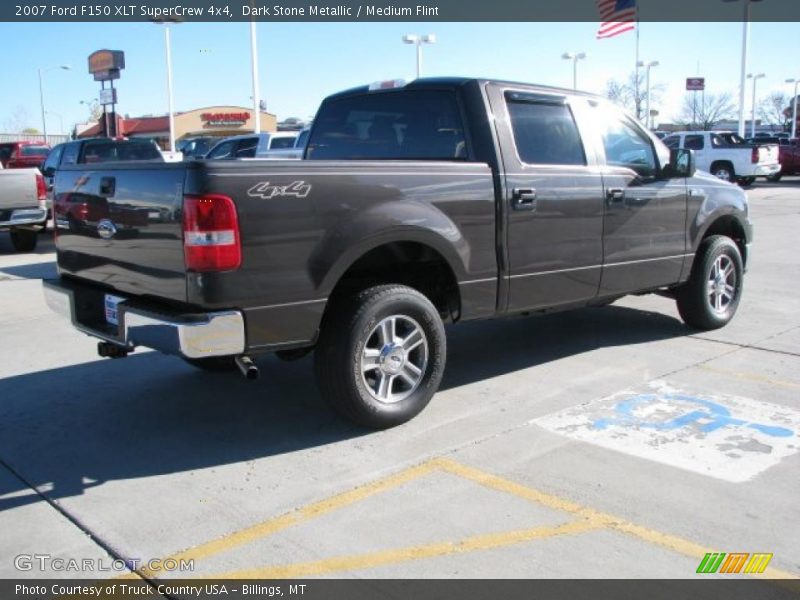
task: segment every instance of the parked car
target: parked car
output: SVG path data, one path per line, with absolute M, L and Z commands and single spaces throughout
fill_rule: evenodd
M 778 146 L 774 144 L 749 144 L 735 133 L 727 132 L 692 131 L 675 132 L 662 141 L 670 148 L 682 148 L 694 150 L 697 168 L 709 172 L 720 179 L 730 182 L 738 182 L 743 185 L 751 185 L 757 177 L 768 177 L 780 172 L 780 165 L 778 161 Z
M 263 153 L 258 155 L 258 157 L 277 159 L 302 159 L 304 154 L 310 130 L 310 128 L 304 128 L 295 138 L 293 147 L 287 148 L 270 149 Z
M 21 168 L 40 168 L 44 162 L 50 150 L 49 146 L 42 143 L 23 141 L 18 142 L 0 143 L 0 162 L 6 169 Z
M 48 191 L 48 210 L 52 212 L 52 188 L 55 175 L 58 170 L 65 166 L 79 164 L 88 164 L 123 161 L 142 161 L 165 162 L 157 145 L 150 140 L 97 138 L 88 138 L 68 142 L 55 146 L 48 155 L 42 169 Z
M 293 148 L 298 132 L 273 132 L 235 136 L 227 138 L 215 144 L 205 157 L 206 159 L 227 160 L 242 158 L 252 158 L 263 156 L 270 150 L 287 149 Z
M 442 380 L 447 355 L 445 323 L 606 304 L 627 294 L 652 292 L 676 298 L 680 316 L 692 327 L 711 330 L 726 325 L 737 312 L 752 234 L 746 196 L 742 189 L 696 171 L 691 150 L 669 150 L 637 121 L 605 99 L 571 90 L 490 80 L 441 78 L 416 80 L 406 86 L 379 84 L 352 89 L 324 99 L 314 122 L 303 161 L 200 161 L 170 164 L 68 166 L 56 173 L 56 205 L 75 192 L 159 211 L 169 218 L 140 226 L 136 246 L 116 237 L 114 223 L 106 223 L 100 240 L 84 232 L 64 232 L 56 242 L 60 278 L 43 282 L 48 303 L 83 332 L 98 338 L 100 356 L 124 357 L 138 346 L 152 347 L 206 370 L 240 370 L 250 379 L 259 373 L 252 357 L 272 351 L 289 360 L 316 349 L 315 370 L 322 396 L 344 416 L 369 427 L 390 427 L 412 418 L 426 406 Z M 115 181 L 122 195 L 107 194 L 102 182 Z
M 767 178 L 770 182 L 778 182 L 784 175 L 800 175 L 800 139 L 796 138 L 792 139 L 782 139 L 779 148 L 779 162 L 781 167 L 779 172 Z
M 183 153 L 184 160 L 203 158 L 209 151 L 221 138 L 218 136 L 199 136 L 193 137 L 185 138 L 177 144 L 177 150 Z
M 0 162 L 0 231 L 9 230 L 12 244 L 15 250 L 21 252 L 28 252 L 34 250 L 37 244 L 38 234 L 45 226 L 47 219 L 45 182 L 41 173 L 37 168 L 26 168 L 4 169 Z

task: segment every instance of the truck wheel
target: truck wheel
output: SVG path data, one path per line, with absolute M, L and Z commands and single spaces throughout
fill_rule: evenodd
M 721 162 L 713 164 L 711 170 L 711 174 L 720 179 L 729 182 L 733 183 L 735 180 L 735 175 L 734 170 L 731 164 L 726 162 Z
M 204 371 L 211 372 L 230 372 L 236 370 L 237 367 L 233 356 L 216 356 L 212 357 L 193 359 L 182 357 L 184 361 L 193 366 Z
M 780 181 L 782 177 L 782 173 L 776 173 L 776 174 L 769 176 L 766 177 L 766 180 L 773 183 L 776 183 Z
M 747 187 L 752 186 L 754 182 L 755 184 L 756 178 L 754 177 L 746 177 L 738 180 L 739 185 L 743 187 Z
M 426 296 L 407 286 L 393 284 L 371 287 L 332 305 L 323 325 L 315 354 L 315 368 L 318 385 L 323 395 L 336 411 L 358 424 L 372 428 L 388 428 L 408 421 L 423 410 L 439 387 L 445 366 L 446 342 L 444 326 L 437 310 Z
M 10 234 L 11 242 L 16 252 L 32 252 L 36 247 L 38 239 L 38 232 L 24 229 L 11 229 Z
M 706 330 L 716 329 L 724 326 L 731 320 L 736 312 L 741 296 L 743 284 L 743 266 L 740 252 L 736 244 L 727 236 L 711 236 L 702 242 L 697 252 L 689 281 L 678 289 L 676 296 L 678 310 L 684 322 L 693 327 Z

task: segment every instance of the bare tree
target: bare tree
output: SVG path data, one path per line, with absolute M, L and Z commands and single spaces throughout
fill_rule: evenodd
M 791 103 L 790 95 L 780 92 L 773 92 L 759 103 L 757 110 L 758 114 L 764 124 L 779 126 L 785 130 L 791 119 L 791 113 L 787 114 L 786 109 Z
M 607 82 L 605 94 L 608 99 L 640 118 L 642 118 L 647 101 L 646 77 L 644 71 L 639 71 L 637 84 L 637 73 L 631 73 L 625 82 L 612 79 Z M 651 108 L 657 104 L 664 90 L 664 86 L 660 84 L 650 85 L 650 102 Z
M 705 94 L 704 98 L 697 99 L 692 92 L 685 95 L 677 121 L 680 125 L 693 130 L 711 130 L 720 121 L 734 118 L 736 114 L 736 108 L 730 93 L 714 94 Z
M 20 133 L 24 129 L 30 125 L 30 117 L 28 111 L 23 106 L 19 105 L 14 108 L 12 113 L 3 120 L 3 128 L 5 132 L 12 133 Z

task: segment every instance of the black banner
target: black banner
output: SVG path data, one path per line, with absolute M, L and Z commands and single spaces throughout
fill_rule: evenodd
M 275 598 L 291 598 L 299 600 L 611 600 L 786 600 L 800 598 L 799 581 L 757 580 L 740 578 L 732 579 L 630 580 L 383 580 L 167 580 L 148 582 L 141 580 L 109 580 L 105 582 L 72 580 L 0 580 L 0 595 L 1 599 L 60 600 L 94 599 L 109 600 L 141 599 L 230 599 L 271 600 Z
M 596 0 L 413 0 L 387 0 L 371 3 L 355 0 L 331 0 L 325 3 L 309 0 L 150 0 L 143 2 L 132 0 L 92 0 L 85 2 L 74 0 L 4 0 L 0 5 L 0 20 L 14 22 L 64 22 L 145 21 L 163 19 L 167 20 L 232 22 L 253 20 L 269 22 L 332 22 L 355 21 L 378 22 L 432 22 L 436 21 L 457 22 L 570 22 L 599 20 Z M 743 20 L 746 6 L 750 5 L 750 21 L 800 21 L 800 2 L 793 0 L 638 0 L 638 19 L 647 22 L 730 22 Z

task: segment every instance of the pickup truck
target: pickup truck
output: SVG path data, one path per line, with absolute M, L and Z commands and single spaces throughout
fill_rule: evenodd
M 299 132 L 267 132 L 256 134 L 250 134 L 228 137 L 219 142 L 206 154 L 205 159 L 230 160 L 242 158 L 266 157 L 267 152 L 293 148 Z
M 781 167 L 779 172 L 767 178 L 768 181 L 775 182 L 779 182 L 784 175 L 800 175 L 800 139 L 779 138 L 773 137 L 768 139 L 769 143 L 775 143 L 779 144 L 779 162 Z
M 480 79 L 431 78 L 404 85 L 382 83 L 338 93 L 324 100 L 314 121 L 303 161 L 245 159 L 156 165 L 130 164 L 75 165 L 58 170 L 55 185 L 56 207 L 78 198 L 102 199 L 107 205 L 134 206 L 159 214 L 123 237 L 111 215 L 91 229 L 58 231 L 57 250 L 59 278 L 43 282 L 47 302 L 79 330 L 98 339 L 100 356 L 124 357 L 138 345 L 153 348 L 207 370 L 238 370 L 251 379 L 259 374 L 253 358 L 269 351 L 291 360 L 315 349 L 315 373 L 323 396 L 339 413 L 365 426 L 381 428 L 400 424 L 421 412 L 439 387 L 447 358 L 444 323 L 607 304 L 627 294 L 659 293 L 674 298 L 683 321 L 695 328 L 714 329 L 729 323 L 738 307 L 752 234 L 744 191 L 696 169 L 691 150 L 669 150 L 634 119 L 600 97 L 558 88 Z
M 49 152 L 50 148 L 48 145 L 41 143 L 23 141 L 19 142 L 12 142 L 0 143 L 0 163 L 3 167 L 8 169 L 19 168 L 40 168 Z
M 771 177 L 780 171 L 780 165 L 778 161 L 778 146 L 774 144 L 748 144 L 739 136 L 730 132 L 690 131 L 676 132 L 662 141 L 670 148 L 686 148 L 694 151 L 697 168 L 708 172 L 724 181 L 737 182 L 743 185 L 751 185 L 757 177 Z
M 33 251 L 37 245 L 38 233 L 45 227 L 47 219 L 46 198 L 46 191 L 44 179 L 38 168 L 24 168 L 4 169 L 0 163 L 0 231 L 9 230 L 13 248 L 19 252 L 26 252 Z

